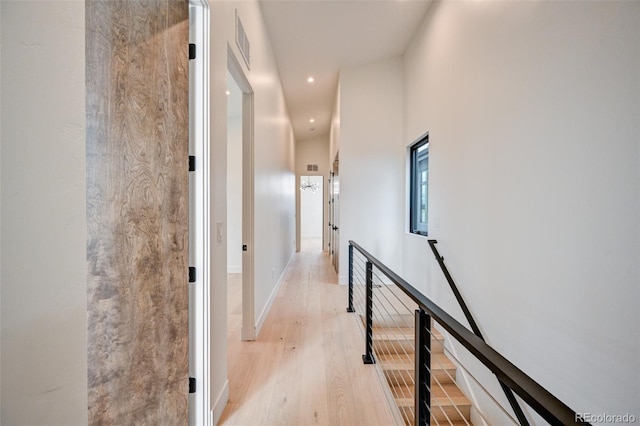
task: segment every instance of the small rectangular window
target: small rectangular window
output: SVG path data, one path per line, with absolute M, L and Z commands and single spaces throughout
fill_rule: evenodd
M 410 148 L 410 232 L 427 236 L 428 212 L 428 180 L 429 158 L 429 145 L 428 134 Z

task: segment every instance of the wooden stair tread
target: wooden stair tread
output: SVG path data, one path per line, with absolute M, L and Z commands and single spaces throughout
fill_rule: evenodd
M 414 417 L 414 375 L 415 361 L 413 315 L 391 316 L 375 318 L 372 326 L 374 351 L 376 355 L 376 359 L 382 370 L 395 401 L 406 422 Z M 444 353 L 444 336 L 439 330 L 431 328 L 431 418 L 437 422 L 453 426 L 462 425 L 470 425 L 471 403 L 465 395 L 457 386 L 455 382 L 457 367 Z M 360 316 L 361 320 L 365 324 L 364 316 Z
M 382 317 L 376 317 L 372 319 L 372 325 L 375 331 L 376 328 L 401 329 L 406 330 L 410 335 L 414 335 L 415 321 L 413 315 L 386 315 Z M 441 341 L 444 338 L 440 331 L 433 327 L 431 329 L 431 334 Z M 366 325 L 366 319 L 364 315 L 358 315 L 363 325 Z
M 386 363 L 378 357 L 378 361 L 385 377 L 390 386 L 396 386 L 400 384 L 410 383 L 414 383 L 414 369 L 413 365 L 409 366 L 401 363 Z M 444 365 L 438 365 L 434 363 L 431 370 L 431 382 L 432 386 L 436 386 L 440 384 L 454 384 L 456 379 L 457 369 L 452 364 L 448 367 Z
M 466 419 L 442 419 L 442 418 L 434 420 L 434 416 L 431 416 L 431 425 L 442 426 L 473 426 L 473 424 L 470 420 Z M 404 424 L 407 426 L 414 426 L 413 419 L 413 412 L 409 412 L 407 416 L 403 416 Z M 408 421 L 410 417 L 411 421 Z
M 405 315 L 397 314 L 390 314 L 386 315 L 374 315 L 374 318 L 372 320 L 374 327 L 395 327 L 399 326 L 405 328 L 413 330 L 415 322 L 414 316 L 409 314 Z M 363 324 L 365 324 L 365 316 L 360 314 L 360 318 Z
M 399 336 L 402 336 L 407 339 L 413 339 L 415 335 L 414 328 L 405 327 L 401 326 L 380 326 L 375 324 L 371 327 L 375 338 L 376 335 L 383 335 L 387 334 Z M 430 335 L 431 333 L 432 338 L 440 341 L 444 341 L 444 337 L 437 329 L 432 329 Z
M 415 363 L 413 353 L 407 354 L 379 354 L 377 358 L 384 370 L 399 369 L 413 371 Z M 431 356 L 431 370 L 456 369 L 455 364 L 443 353 L 433 353 Z
M 411 355 L 415 353 L 414 340 L 412 339 L 400 338 L 397 336 L 382 336 L 374 334 L 373 343 L 375 352 L 378 354 L 390 354 L 397 353 L 403 355 Z M 431 351 L 432 355 L 444 353 L 444 346 L 438 342 L 432 340 Z
M 470 408 L 471 405 L 467 398 L 463 396 L 453 397 L 448 398 L 443 396 L 438 397 L 436 396 L 432 396 L 432 406 L 449 407 L 455 406 L 461 408 Z M 407 407 L 408 408 L 414 408 L 414 398 L 394 398 L 399 408 Z
M 413 328 L 410 329 L 401 327 L 379 327 L 374 325 L 372 328 L 373 334 L 374 339 L 379 338 L 383 338 L 387 336 L 393 336 L 393 338 L 399 339 L 414 340 L 415 334 Z M 435 340 L 439 342 L 444 342 L 444 336 L 439 332 L 435 330 L 432 330 L 431 335 L 432 341 Z
M 374 326 L 372 329 L 373 335 L 374 340 L 386 339 L 401 340 L 409 340 L 413 341 L 414 337 L 413 330 L 411 330 L 407 333 L 405 329 L 391 328 L 378 328 Z
M 433 385 L 431 391 L 432 401 L 437 401 L 440 406 L 458 405 L 459 406 L 470 406 L 470 402 L 463 392 L 454 384 L 445 384 L 441 385 Z M 392 395 L 397 396 L 396 400 L 399 406 L 414 406 L 413 393 L 414 391 L 412 386 L 402 385 L 391 387 Z

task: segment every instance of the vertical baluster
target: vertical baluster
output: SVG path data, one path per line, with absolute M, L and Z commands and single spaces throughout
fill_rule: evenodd
M 431 382 L 431 317 L 421 309 L 415 311 L 415 396 L 415 420 L 414 425 L 419 426 L 430 425 L 431 397 L 431 392 L 430 388 Z
M 373 275 L 372 268 L 373 266 L 371 262 L 367 261 L 366 264 L 366 342 L 365 353 L 362 357 L 365 364 L 371 364 L 375 363 L 375 359 L 373 355 L 373 332 L 372 330 L 373 326 L 372 322 L 373 308 Z
M 353 305 L 353 247 L 350 243 L 348 252 L 349 260 L 349 269 L 348 273 L 349 275 L 348 280 L 349 278 L 348 287 L 348 303 L 347 312 L 355 312 Z

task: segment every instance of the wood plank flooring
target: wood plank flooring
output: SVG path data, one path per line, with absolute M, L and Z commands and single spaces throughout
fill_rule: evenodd
M 220 421 L 220 425 L 333 425 L 394 425 L 393 419 L 374 367 L 361 363 L 364 343 L 355 315 L 346 312 L 347 287 L 337 285 L 337 278 L 327 254 L 319 251 L 302 252 L 294 254 L 282 285 L 257 341 L 240 342 L 240 279 L 236 276 L 230 276 L 228 308 L 229 316 L 228 349 L 230 399 Z

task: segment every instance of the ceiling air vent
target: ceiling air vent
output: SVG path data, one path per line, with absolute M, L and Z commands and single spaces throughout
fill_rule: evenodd
M 308 164 L 307 167 L 307 171 L 318 171 L 318 165 L 312 164 Z
M 248 39 L 242 23 L 239 17 L 237 8 L 235 12 L 236 18 L 236 42 L 240 52 L 248 68 L 250 69 L 250 43 Z

